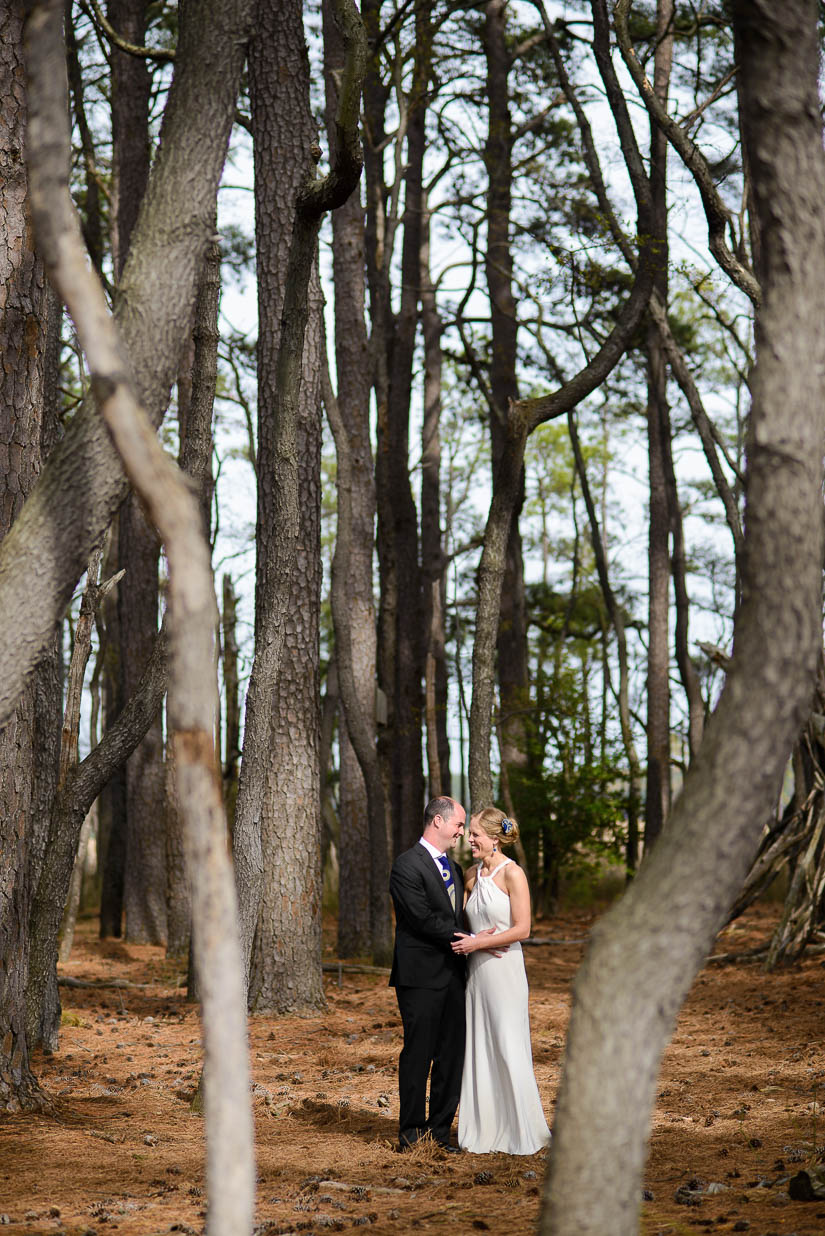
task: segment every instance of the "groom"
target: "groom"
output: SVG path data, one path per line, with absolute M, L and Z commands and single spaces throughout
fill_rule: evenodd
M 465 961 L 451 950 L 451 940 L 462 927 L 463 879 L 461 868 L 447 856 L 464 832 L 465 809 L 449 797 L 437 797 L 426 806 L 422 838 L 394 861 L 389 888 L 395 908 L 396 926 L 394 958 L 389 982 L 395 989 L 403 1026 L 404 1043 L 399 1059 L 399 1149 L 404 1150 L 428 1135 L 448 1151 L 458 1150 L 449 1143 L 450 1128 L 459 1102 L 465 1041 Z M 429 1115 L 426 1110 L 427 1081 L 431 1071 Z

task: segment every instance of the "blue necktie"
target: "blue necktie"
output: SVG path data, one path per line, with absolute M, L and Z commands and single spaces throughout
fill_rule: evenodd
M 455 886 L 450 865 L 445 855 L 439 855 L 436 860 L 438 864 L 454 910 L 456 901 L 455 896 Z

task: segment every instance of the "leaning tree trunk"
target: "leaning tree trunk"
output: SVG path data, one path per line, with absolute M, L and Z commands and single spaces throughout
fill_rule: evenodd
M 162 418 L 177 371 L 182 341 L 190 326 L 197 278 L 212 226 L 215 198 L 234 114 L 252 0 L 183 0 L 174 76 L 164 114 L 160 142 L 120 285 L 115 314 L 124 336 L 144 404 L 156 427 Z M 13 528 L 0 547 L 0 721 L 9 717 L 26 681 L 48 644 L 92 552 L 129 488 L 109 437 L 90 398 L 79 408 L 53 452 Z M 30 571 L 33 558 L 41 565 L 37 572 Z M 19 589 L 20 578 L 27 578 L 27 588 Z
M 774 803 L 790 750 L 809 707 L 821 641 L 822 479 L 823 408 L 825 404 L 825 337 L 819 329 L 825 309 L 825 165 L 818 98 L 818 42 L 815 7 L 803 0 L 773 8 L 736 1 L 732 7 L 740 41 L 745 133 L 761 227 L 764 263 L 763 307 L 757 319 L 757 363 L 752 378 L 753 405 L 748 446 L 747 518 L 742 601 L 736 619 L 733 658 L 723 693 L 666 828 L 623 900 L 596 927 L 575 987 L 541 1231 L 556 1236 L 592 1233 L 628 1236 L 638 1231 L 642 1175 L 659 1063 L 683 999 L 752 860 L 762 822 Z
M 30 1051 L 42 1043 L 50 1051 L 56 1051 L 61 1012 L 56 973 L 57 940 L 54 926 L 60 922 L 73 871 L 76 847 L 61 848 L 51 829 L 46 833 L 48 841 L 36 884 L 29 924 L 30 943 L 29 976 L 27 987 L 27 1039 Z M 90 652 L 95 611 L 100 600 L 117 581 L 111 578 L 104 587 L 97 586 L 101 552 L 98 548 L 91 557 L 74 634 L 72 654 L 68 675 L 55 802 L 78 763 L 79 731 L 84 675 Z M 44 892 L 48 906 L 43 904 Z
M 181 30 L 176 71 L 164 119 L 164 140 L 153 169 L 151 189 L 124 277 L 129 289 L 117 309 L 135 373 L 140 375 L 142 391 L 157 424 L 165 406 L 193 296 L 195 275 L 203 249 L 234 112 L 249 0 L 204 0 L 181 5 Z M 47 648 L 93 546 L 97 544 L 128 486 L 107 431 L 90 399 L 76 412 L 0 548 L 0 719 L 9 721 L 33 668 Z M 0 1075 L 11 1080 L 12 1100 L 19 1103 L 30 1089 L 26 1053 L 21 1051 L 25 949 L 22 933 L 30 894 L 21 882 L 24 839 L 18 836 L 4 852 L 2 881 L 13 922 L 0 928 L 0 972 L 15 976 L 0 1002 L 14 1014 L 0 1036 Z M 19 69 L 5 97 L 20 104 Z M 59 85 L 66 60 L 60 50 L 51 71 Z M 4 7 L 3 20 L 20 20 L 20 9 Z M 4 54 L 16 46 L 16 38 L 3 38 Z
M 123 341 L 106 303 L 100 281 L 90 267 L 69 188 L 70 135 L 60 68 L 65 59 L 61 0 L 30 7 L 25 42 L 31 114 L 28 147 L 33 221 L 52 281 L 68 306 L 87 360 L 98 409 L 132 483 L 164 540 L 169 566 L 170 718 L 183 815 L 187 862 L 193 887 L 193 922 L 203 1019 L 209 1233 L 251 1232 L 255 1181 L 243 976 L 233 878 L 226 846 L 226 828 L 213 732 L 218 699 L 214 655 L 214 639 L 217 616 L 209 553 L 198 503 L 181 473 L 162 449 L 148 415 L 140 405 Z

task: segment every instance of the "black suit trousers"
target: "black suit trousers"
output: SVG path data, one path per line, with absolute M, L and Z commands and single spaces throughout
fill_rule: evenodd
M 465 1044 L 465 990 L 461 975 L 453 973 L 445 987 L 433 988 L 396 986 L 396 994 L 403 1025 L 404 1043 L 399 1059 L 399 1138 L 401 1145 L 412 1144 L 429 1132 L 436 1141 L 446 1143 L 459 1101 Z M 430 1079 L 429 1115 L 425 1107 L 428 1075 Z

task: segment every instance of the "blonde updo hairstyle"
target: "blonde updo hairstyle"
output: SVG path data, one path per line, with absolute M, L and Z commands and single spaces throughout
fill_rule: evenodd
M 514 844 L 519 835 L 518 823 L 513 816 L 507 816 L 500 809 L 493 807 L 488 807 L 479 812 L 476 818 L 479 825 L 492 840 L 496 841 L 502 846 L 508 846 Z

